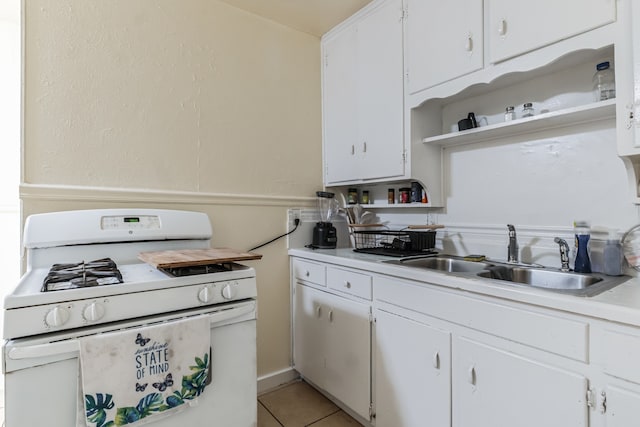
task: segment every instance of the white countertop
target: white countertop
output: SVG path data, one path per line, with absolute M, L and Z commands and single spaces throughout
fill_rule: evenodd
M 378 273 L 416 282 L 421 282 L 453 289 L 526 303 L 637 326 L 640 326 L 640 278 L 632 277 L 627 281 L 609 290 L 592 297 L 586 297 L 564 294 L 548 290 L 466 275 L 460 275 L 385 263 L 381 262 L 393 258 L 357 253 L 350 249 L 289 249 L 289 255 L 341 266 L 364 270 L 373 273 Z

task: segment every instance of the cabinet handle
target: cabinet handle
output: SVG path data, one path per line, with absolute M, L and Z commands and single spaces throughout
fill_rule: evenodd
M 503 36 L 506 34 L 507 30 L 507 23 L 505 19 L 501 19 L 498 26 L 498 34 L 502 36 Z
M 439 353 L 440 352 L 436 351 L 433 356 L 432 363 L 434 368 L 439 370 L 440 368 L 440 360 Z
M 352 144 L 351 149 L 351 155 L 355 155 L 355 146 L 356 145 Z
M 602 414 L 606 413 L 607 405 L 607 398 L 606 393 L 605 391 L 601 391 L 601 398 L 599 406 L 599 410 Z
M 367 143 L 365 140 L 363 143 L 363 153 L 366 153 L 367 151 Z
M 321 316 L 321 307 L 319 304 L 316 308 L 316 314 L 319 319 Z
M 305 276 L 308 277 L 310 276 L 310 272 L 308 271 L 309 270 L 305 271 Z
M 472 52 L 473 50 L 473 40 L 471 35 L 468 35 L 465 45 L 465 50 L 468 52 Z
M 333 322 L 333 312 L 331 309 L 328 314 L 328 318 L 329 322 Z
M 475 386 L 476 384 L 476 373 L 475 366 L 473 365 L 468 369 L 467 378 L 468 382 L 473 385 Z
M 349 281 L 345 281 L 344 284 L 344 286 L 348 289 L 352 288 L 351 287 L 351 283 Z

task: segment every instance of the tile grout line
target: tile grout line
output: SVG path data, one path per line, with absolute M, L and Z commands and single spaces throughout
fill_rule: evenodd
M 263 404 L 258 399 L 258 404 L 262 406 L 276 421 L 281 427 L 285 427 L 284 426 L 276 416 Z
M 341 411 L 342 410 L 338 407 L 335 411 L 327 415 L 316 420 L 311 423 L 306 425 L 305 427 L 309 427 L 312 426 L 317 423 Z

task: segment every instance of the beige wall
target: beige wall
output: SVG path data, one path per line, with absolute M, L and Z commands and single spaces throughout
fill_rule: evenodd
M 23 166 L 21 192 L 23 216 L 44 211 L 106 207 L 156 207 L 202 211 L 209 214 L 214 230 L 214 246 L 229 246 L 245 250 L 285 231 L 287 207 L 309 205 L 313 191 L 321 187 L 321 133 L 319 39 L 258 17 L 213 0 L 115 0 L 91 2 L 84 0 L 29 0 L 23 2 L 25 21 Z M 280 241 L 259 251 L 265 258 L 252 264 L 258 271 L 259 303 L 258 340 L 258 374 L 267 375 L 290 366 L 289 277 L 285 241 Z

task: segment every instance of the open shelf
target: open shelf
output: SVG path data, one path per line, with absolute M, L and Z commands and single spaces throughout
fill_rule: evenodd
M 592 121 L 614 118 L 616 111 L 616 99 L 607 100 L 540 114 L 532 117 L 519 119 L 507 122 L 498 123 L 459 132 L 455 132 L 424 138 L 422 143 L 449 146 L 463 144 L 478 143 L 512 136 L 525 134 L 547 129 L 555 129 Z
M 397 203 L 393 204 L 383 203 L 375 203 L 371 204 L 366 204 L 360 205 L 365 209 L 398 209 L 419 208 L 430 208 L 434 206 L 429 203 Z

